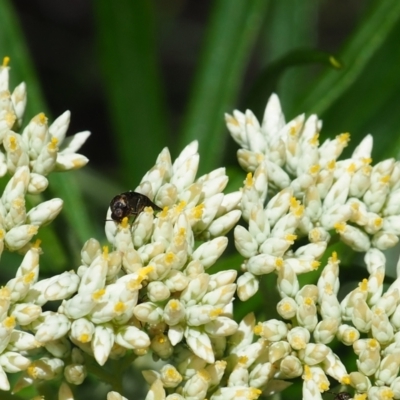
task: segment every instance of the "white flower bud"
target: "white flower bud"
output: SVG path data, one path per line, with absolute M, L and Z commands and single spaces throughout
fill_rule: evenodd
M 246 272 L 238 278 L 237 283 L 237 294 L 241 301 L 245 301 L 252 297 L 255 293 L 257 293 L 259 286 L 259 281 L 253 274 L 249 272 Z
M 44 343 L 58 339 L 62 337 L 67 333 L 70 328 L 71 324 L 67 317 L 61 314 L 56 313 L 48 311 L 43 313 L 42 312 L 42 316 L 33 322 L 35 331 L 36 331 L 35 337 L 39 342 Z
M 163 319 L 168 325 L 175 325 L 179 323 L 185 316 L 185 308 L 181 302 L 177 299 L 170 299 L 164 308 Z
M 13 251 L 20 249 L 27 244 L 38 231 L 38 227 L 34 225 L 28 225 L 21 225 L 13 228 L 7 232 L 5 238 L 5 242 L 8 248 Z
M 185 338 L 188 345 L 195 355 L 206 361 L 208 363 L 214 363 L 215 359 L 214 358 L 214 354 L 211 343 L 210 339 L 207 334 L 203 333 L 202 330 L 196 327 L 186 327 L 184 334 Z
M 95 327 L 93 323 L 84 318 L 81 318 L 74 320 L 71 325 L 70 336 L 77 341 L 83 343 L 87 343 L 91 341 L 95 330 Z
M 110 325 L 104 324 L 105 325 L 100 325 L 95 328 L 94 336 L 91 342 L 91 346 L 94 354 L 94 356 L 99 365 L 104 365 L 108 358 L 114 343 L 114 335 L 112 327 Z
M 296 314 L 297 310 L 297 304 L 295 300 L 289 297 L 284 297 L 277 305 L 277 311 L 280 316 L 285 319 L 289 320 L 293 318 Z
M 27 217 L 27 223 L 34 225 L 39 226 L 47 224 L 57 217 L 62 208 L 63 202 L 61 199 L 55 198 L 48 201 L 44 202 L 33 208 L 28 212 Z
M 166 359 L 170 358 L 174 350 L 172 345 L 167 335 L 161 334 L 157 334 L 151 341 L 151 348 L 154 353 L 162 359 Z
M 254 333 L 269 341 L 274 342 L 279 341 L 285 338 L 288 332 L 287 326 L 284 322 L 274 319 L 272 319 L 257 325 L 254 330 Z
M 29 184 L 27 190 L 29 194 L 38 194 L 43 192 L 47 188 L 49 183 L 47 179 L 47 178 L 42 175 L 35 173 L 31 172 L 30 177 Z
M 153 281 L 148 284 L 147 289 L 147 294 L 150 301 L 155 302 L 163 301 L 169 298 L 171 294 L 168 288 L 163 282 L 159 281 Z
M 119 329 L 115 337 L 115 342 L 125 348 L 130 349 L 147 349 L 150 345 L 150 339 L 148 335 L 143 331 L 133 326 L 128 326 Z
M 47 287 L 45 290 L 44 295 L 47 300 L 61 300 L 69 297 L 76 292 L 79 284 L 80 280 L 74 271 L 69 271 L 53 277 L 49 279 Z
M 84 365 L 76 364 L 68 364 L 64 369 L 64 376 L 67 381 L 68 382 L 75 385 L 78 385 L 82 384 L 87 375 L 87 371 L 85 366 Z
M 71 154 L 64 154 L 60 152 L 57 155 L 55 170 L 58 171 L 65 171 L 82 168 L 82 167 L 86 165 L 89 160 L 88 159 L 88 158 L 80 154 L 75 153 Z
M 173 365 L 167 364 L 160 369 L 160 378 L 162 381 L 164 387 L 168 388 L 172 388 L 176 387 L 180 384 L 182 380 L 182 376 L 181 375 L 176 369 Z
M 52 380 L 61 374 L 64 364 L 62 360 L 55 358 L 51 358 L 43 357 L 43 358 L 33 361 L 29 367 L 28 372 L 29 376 L 36 380 Z
M 28 368 L 31 362 L 30 359 L 23 356 L 17 352 L 10 351 L 4 353 L 0 355 L 0 365 L 4 371 L 10 373 L 14 373 L 22 371 Z
M 294 327 L 289 331 L 287 335 L 287 339 L 290 345 L 294 350 L 298 350 L 305 349 L 310 340 L 310 333 L 306 328 L 300 327 Z
M 42 310 L 40 306 L 29 303 L 16 303 L 11 310 L 10 315 L 14 316 L 18 325 L 24 326 L 32 322 L 38 318 L 42 314 Z

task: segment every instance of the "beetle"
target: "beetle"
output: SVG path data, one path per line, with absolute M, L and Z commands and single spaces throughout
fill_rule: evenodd
M 143 211 L 145 207 L 152 207 L 154 211 L 161 211 L 162 209 L 154 203 L 146 196 L 140 193 L 132 191 L 127 191 L 129 192 L 124 192 L 116 196 L 112 199 L 110 203 L 111 215 L 112 220 L 116 222 L 120 223 L 124 217 L 137 216 Z

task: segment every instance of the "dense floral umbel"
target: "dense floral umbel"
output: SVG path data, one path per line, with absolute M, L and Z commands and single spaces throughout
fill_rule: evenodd
M 266 359 L 274 370 L 271 374 L 267 386 L 273 386 L 271 378 L 291 378 L 303 376 L 303 399 L 319 399 L 330 384 L 328 376 L 341 384 L 353 387 L 355 399 L 400 399 L 398 340 L 400 305 L 400 277 L 385 292 L 383 286 L 387 259 L 382 252 L 398 243 L 400 228 L 400 163 L 392 159 L 371 166 L 372 137 L 368 134 L 349 159 L 337 160 L 349 140 L 349 134 L 342 134 L 319 145 L 318 136 L 322 124 L 314 114 L 307 118 L 302 115 L 286 124 L 277 95 L 271 95 L 261 125 L 250 110 L 243 114 L 238 111 L 226 116 L 227 125 L 234 139 L 241 147 L 238 152 L 239 163 L 248 173 L 243 190 L 241 205 L 243 217 L 248 223 L 247 227 L 239 226 L 235 228 L 235 246 L 245 259 L 242 265 L 243 274 L 238 278 L 238 296 L 245 301 L 259 291 L 259 276 L 271 273 L 277 274 L 277 287 L 281 299 L 276 308 L 283 321 L 272 320 L 258 323 L 253 332 L 265 340 L 268 355 Z M 339 239 L 354 250 L 365 252 L 366 278 L 340 302 L 337 297 L 339 289 L 339 261 L 335 252 L 322 268 L 317 284 L 301 286 L 297 276 L 317 269 L 334 232 Z M 338 340 L 346 346 L 353 346 L 358 370 L 350 373 L 328 345 L 334 340 Z
M 200 158 L 196 142 L 190 143 L 172 163 L 168 149 L 162 150 L 153 168 L 145 175 L 135 191 L 149 197 L 162 211 L 147 207 L 135 218 L 113 221 L 108 209 L 105 231 L 112 248 L 104 247 L 95 239 L 89 239 L 82 248 L 80 267 L 46 279 L 39 280 L 40 247 L 32 239 L 40 227 L 54 219 L 61 210 L 62 199 L 52 199 L 26 211 L 25 195 L 41 193 L 49 185 L 46 177 L 51 171 L 73 169 L 85 164 L 87 159 L 76 152 L 89 135 L 86 131 L 65 140 L 70 113 L 65 113 L 49 126 L 44 114 L 37 114 L 20 133 L 27 89 L 22 83 L 10 94 L 6 58 L 0 70 L 0 174 L 7 182 L 0 200 L 0 251 L 18 251 L 25 254 L 16 273 L 0 290 L 0 390 L 10 390 L 7 373 L 20 373 L 13 390 L 62 378 L 58 394 L 60 400 L 73 399 L 72 385 L 82 385 L 89 371 L 103 371 L 99 375 L 113 386 L 106 398 L 110 400 L 125 400 L 121 390 L 121 373 L 135 359 L 148 354 L 161 361 L 160 368 L 146 367 L 142 376 L 151 385 L 145 400 L 249 400 L 283 391 L 295 380 L 303 379 L 303 399 L 322 399 L 322 393 L 339 384 L 357 400 L 400 399 L 400 261 L 390 287 L 384 286 L 386 259 L 383 251 L 395 245 L 400 234 L 400 164 L 392 159 L 371 166 L 372 136 L 367 136 L 348 159 L 338 160 L 350 136 L 343 133 L 319 146 L 318 135 L 322 125 L 316 116 L 300 116 L 286 124 L 276 95 L 271 96 L 261 125 L 250 111 L 225 116 L 228 127 L 239 146 L 238 160 L 247 173 L 243 187 L 231 193 L 224 193 L 228 180 L 224 167 L 196 178 Z M 237 323 L 233 317 L 235 295 L 244 302 L 259 292 L 262 276 L 275 274 L 277 292 L 268 294 L 268 308 L 276 308 L 275 318 L 259 321 L 252 312 Z M 347 292 L 339 295 L 339 255 L 330 249 L 331 239 L 340 239 L 344 245 L 363 253 L 365 265 L 364 279 L 357 285 L 347 284 Z M 216 271 L 212 268 L 228 245 L 227 233 L 234 228 L 234 244 L 243 261 L 241 267 Z M 354 371 L 336 355 L 345 348 Z M 118 368 L 101 369 L 104 364 L 118 359 Z M 304 285 L 298 275 L 314 272 Z M 44 305 L 57 300 L 58 309 Z M 235 226 L 242 216 L 243 224 Z

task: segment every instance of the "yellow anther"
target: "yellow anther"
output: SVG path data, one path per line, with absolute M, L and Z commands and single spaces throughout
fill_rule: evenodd
M 311 262 L 311 267 L 313 270 L 317 270 L 319 267 L 321 263 L 319 261 L 315 260 Z
M 163 209 L 158 215 L 160 218 L 166 218 L 168 214 L 169 208 L 168 206 L 165 206 Z
M 382 176 L 380 180 L 382 184 L 383 183 L 386 184 L 390 182 L 390 175 L 386 175 Z
M 246 187 L 252 187 L 253 185 L 253 177 L 251 172 L 249 172 L 246 177 L 245 184 Z
M 327 169 L 332 171 L 333 170 L 335 169 L 336 165 L 336 160 L 332 159 L 334 160 L 330 160 L 327 164 Z
M 255 335 L 259 335 L 258 336 L 262 334 L 263 330 L 262 326 L 263 325 L 259 324 L 257 325 L 253 328 L 253 332 Z
M 310 306 L 314 305 L 314 300 L 310 297 L 305 297 L 303 303 L 305 304 L 303 305 Z
M 284 263 L 283 259 L 279 257 L 277 257 L 275 261 L 275 265 L 278 270 L 280 268 L 283 267 Z
M 306 364 L 305 366 L 304 364 L 304 370 L 303 370 L 304 372 L 302 378 L 307 381 L 311 379 L 312 379 L 312 375 L 310 367 Z
M 179 309 L 179 305 L 180 303 L 176 300 L 172 299 L 174 300 L 171 300 L 169 303 L 169 307 L 173 310 L 175 310 Z
M 54 150 L 58 150 L 57 143 L 58 145 L 58 139 L 56 137 L 52 137 L 49 143 L 48 144 L 48 149 L 54 151 Z
M 18 147 L 18 142 L 15 136 L 9 136 L 8 140 L 9 142 L 9 146 L 11 151 L 15 151 L 17 150 L 19 146 Z
M 338 252 L 334 251 L 329 259 L 330 264 L 331 263 L 335 263 L 338 262 L 337 253 Z
M 372 163 L 372 158 L 371 158 L 363 157 L 365 158 L 361 158 L 361 161 L 366 165 L 368 165 Z
M 102 256 L 104 260 L 108 260 L 109 253 L 109 249 L 107 245 L 105 245 L 104 247 L 103 245 L 103 249 L 102 247 L 103 251 Z
M 211 310 L 209 314 L 209 315 L 211 318 L 215 318 L 219 316 L 223 311 L 223 309 L 221 308 L 216 308 L 212 310 Z
M 81 334 L 78 339 L 81 343 L 86 343 L 90 341 L 90 336 L 86 333 L 82 334 Z
M 292 243 L 297 239 L 297 235 L 293 234 L 287 234 L 286 236 L 285 234 L 285 239 L 287 242 L 291 242 Z
M 42 112 L 40 113 L 34 118 L 36 123 L 43 124 L 47 124 L 47 120 L 48 120 L 44 113 Z
M 40 227 L 33 225 L 31 225 L 28 229 L 28 234 L 30 235 L 34 235 L 38 232 L 38 228 Z
M 169 265 L 175 261 L 176 259 L 176 257 L 174 253 L 170 252 L 168 252 L 165 256 L 165 262 L 168 266 Z
M 335 224 L 334 225 L 334 229 L 339 233 L 343 234 L 345 231 L 347 224 L 344 222 L 339 222 Z
M 121 222 L 120 224 L 121 228 L 126 229 L 129 225 L 128 221 L 128 217 L 124 217 Z
M 245 356 L 240 356 L 238 359 L 238 364 L 246 364 L 248 361 L 248 357 L 244 355 Z
M 100 289 L 98 290 L 92 294 L 92 299 L 96 301 L 101 299 L 104 295 L 105 293 L 105 289 Z
M 3 58 L 2 67 L 7 67 L 10 61 L 10 57 L 8 56 L 6 56 Z
M 9 317 L 5 318 L 2 322 L 3 327 L 7 329 L 13 329 L 15 326 L 16 324 L 14 315 Z
M 203 202 L 192 209 L 191 213 L 194 219 L 201 219 L 201 218 L 203 214 L 204 206 Z
M 348 133 L 343 133 L 341 134 L 336 136 L 336 138 L 340 144 L 344 147 L 346 147 L 347 146 L 349 141 L 350 141 L 350 134 Z
M 359 284 L 360 285 L 358 285 L 361 291 L 366 292 L 368 289 L 368 281 L 365 277 Z
M 118 313 L 122 313 L 123 312 L 126 310 L 126 304 L 121 301 L 120 301 L 116 303 L 114 307 L 114 311 Z
M 347 172 L 351 174 L 353 174 L 356 170 L 356 165 L 353 163 L 351 163 L 347 168 Z
M 313 175 L 313 174 L 317 174 L 320 170 L 320 166 L 319 164 L 316 164 L 312 165 L 309 169 L 309 173 Z
M 36 276 L 34 272 L 30 272 L 26 274 L 23 277 L 24 283 L 26 283 L 27 284 L 32 282 L 35 278 L 35 276 Z
M 316 146 L 320 145 L 319 144 L 318 137 L 319 139 L 319 133 L 316 133 L 309 141 L 310 144 Z
M 42 240 L 38 239 L 32 244 L 32 248 L 39 249 L 40 247 L 41 241 Z
M 376 219 L 375 217 L 373 224 L 374 222 L 374 226 L 377 228 L 380 228 L 383 224 L 383 219 L 381 217 L 377 217 Z

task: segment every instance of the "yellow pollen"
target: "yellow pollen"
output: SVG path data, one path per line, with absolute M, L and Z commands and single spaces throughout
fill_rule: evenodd
M 18 141 L 17 143 L 16 137 L 12 136 L 10 136 L 9 139 L 9 146 L 11 151 L 16 151 L 16 150 L 18 147 Z
M 215 318 L 219 316 L 222 312 L 223 311 L 222 308 L 216 308 L 212 310 L 211 310 L 209 314 L 209 315 L 211 318 Z
M 184 201 L 180 201 L 178 205 L 177 203 L 177 211 L 178 213 L 182 212 L 186 205 L 186 202 Z
M 332 171 L 333 170 L 335 169 L 336 165 L 336 160 L 332 159 L 334 160 L 330 160 L 327 164 L 327 169 Z
M 104 246 L 103 247 L 103 251 L 102 255 L 103 259 L 108 260 L 109 253 L 109 249 L 107 245 L 106 245 Z
M 317 174 L 320 170 L 320 165 L 318 164 L 316 164 L 312 166 L 309 169 L 309 173 L 312 174 Z
M 81 334 L 78 339 L 81 343 L 86 343 L 90 340 L 90 336 L 86 333 L 82 334 Z
M 3 327 L 7 329 L 12 329 L 14 328 L 16 324 L 15 322 L 15 318 L 14 316 L 10 316 L 10 317 L 5 318 L 2 322 Z
M 245 182 L 244 182 L 246 187 L 252 187 L 254 183 L 253 181 L 253 177 L 251 172 L 249 172 L 246 177 Z
M 154 269 L 154 267 L 152 266 L 142 267 L 138 272 L 139 276 L 141 276 L 143 279 L 147 277 Z
M 383 219 L 380 217 L 378 217 L 374 219 L 374 225 L 376 228 L 380 228 L 381 227 L 383 223 Z
M 344 148 L 345 147 L 347 146 L 349 141 L 350 141 L 350 134 L 348 133 L 343 133 L 337 136 L 336 135 L 336 139 L 340 142 L 338 143 L 342 144 Z
M 302 378 L 307 381 L 311 379 L 312 379 L 312 375 L 310 367 L 308 365 L 304 365 L 304 372 Z
M 114 307 L 114 311 L 118 313 L 122 313 L 123 312 L 126 310 L 126 304 L 121 301 L 120 301 L 116 303 Z
M 29 284 L 27 283 L 31 283 L 34 279 L 35 277 L 35 273 L 33 272 L 32 272 L 25 274 L 23 277 L 24 283 Z
M 167 340 L 165 336 L 161 334 L 159 335 L 157 335 L 156 341 L 157 339 L 158 343 L 162 344 L 167 342 Z
M 335 251 L 331 253 L 333 254 L 332 255 L 329 260 L 330 263 L 336 263 L 338 260 L 337 256 L 337 252 Z
M 350 331 L 348 336 L 349 336 L 350 341 L 354 341 L 356 337 L 356 332 L 352 330 L 353 331 Z
M 293 234 L 288 234 L 285 236 L 285 240 L 292 243 L 297 239 L 297 235 Z
M 321 382 L 320 382 L 319 386 L 318 384 L 320 392 L 323 392 L 329 389 L 329 384 L 327 382 L 323 381 Z
M 351 384 L 351 380 L 349 375 L 344 375 L 341 380 L 341 383 L 344 385 L 349 385 Z
M 335 224 L 334 225 L 334 229 L 339 233 L 343 234 L 345 232 L 346 226 L 347 226 L 345 222 L 339 222 Z
M 38 226 L 32 225 L 28 228 L 28 234 L 31 235 L 35 235 L 38 231 Z
M 381 398 L 387 400 L 393 399 L 394 397 L 394 392 L 389 388 L 384 388 L 380 393 Z
M 165 373 L 170 379 L 174 379 L 178 377 L 178 375 L 177 371 L 173 368 L 167 368 L 167 371 L 166 369 Z
M 263 329 L 261 324 L 256 325 L 253 329 L 253 333 L 258 336 L 262 334 Z
M 167 206 L 165 206 L 162 211 L 158 214 L 160 216 L 158 217 L 165 218 L 166 218 L 168 214 L 169 207 Z
M 10 57 L 8 56 L 6 56 L 3 58 L 2 67 L 7 67 L 10 61 Z
M 92 299 L 96 301 L 100 299 L 104 296 L 105 292 L 105 289 L 100 289 L 98 290 L 92 294 Z
M 290 206 L 293 208 L 295 208 L 299 206 L 300 205 L 300 201 L 298 201 L 295 197 L 291 197 L 290 202 Z
M 48 145 L 48 149 L 51 151 L 57 150 L 58 139 L 54 137 L 52 137 L 51 140 Z
M 123 229 L 125 229 L 129 226 L 128 221 L 128 217 L 124 217 L 121 222 L 120 225 Z
M 368 158 L 364 157 L 366 158 L 361 158 L 361 161 L 366 165 L 368 165 L 372 163 L 372 158 Z
M 279 268 L 283 267 L 284 263 L 283 259 L 281 257 L 277 257 L 275 261 L 275 265 L 278 270 Z
M 362 282 L 359 283 L 359 287 L 361 291 L 366 292 L 368 289 L 368 281 L 367 279 L 363 279 Z
M 311 262 L 311 267 L 313 270 L 317 270 L 321 263 L 319 261 L 315 260 Z
M 297 131 L 297 127 L 296 126 L 292 126 L 289 130 L 289 135 L 293 137 L 296 136 Z
M 379 347 L 379 342 L 375 339 L 369 339 L 368 341 L 368 345 L 370 349 L 375 349 Z
M 362 393 L 364 394 L 357 394 L 352 398 L 355 400 L 366 400 L 367 398 L 367 393 Z
M 246 364 L 248 361 L 248 357 L 244 355 L 245 356 L 240 356 L 238 360 L 238 364 Z
M 380 180 L 380 182 L 385 184 L 389 183 L 390 179 L 390 175 L 384 175 L 386 176 L 382 176 Z
M 192 209 L 192 214 L 195 219 L 201 219 L 201 218 L 203 214 L 204 204 L 202 203 Z
M 319 139 L 319 133 L 317 133 L 313 136 L 314 137 L 310 139 L 309 142 L 311 145 L 318 146 L 319 144 L 318 137 Z
M 13 113 L 8 111 L 5 116 L 5 119 L 9 127 L 12 127 L 14 124 L 16 119 L 16 115 Z
M 176 300 L 171 300 L 169 303 L 169 307 L 173 310 L 177 310 L 179 307 L 179 302 Z
M 353 163 L 351 163 L 347 168 L 347 172 L 351 174 L 353 174 L 356 170 L 356 165 Z
M 32 247 L 36 249 L 39 249 L 40 247 L 41 241 L 42 240 L 38 239 L 33 243 Z
M 170 252 L 168 252 L 165 256 L 165 261 L 167 265 L 169 265 L 175 261 L 176 257 L 174 253 Z
M 34 379 L 38 378 L 37 377 L 37 369 L 34 363 L 32 364 L 28 367 L 26 371 L 27 371 L 28 375 Z
M 43 112 L 37 115 L 37 122 L 41 124 L 47 124 L 47 118 Z
M 314 302 L 312 298 L 311 297 L 308 297 L 304 298 L 304 305 L 310 306 L 314 304 Z

